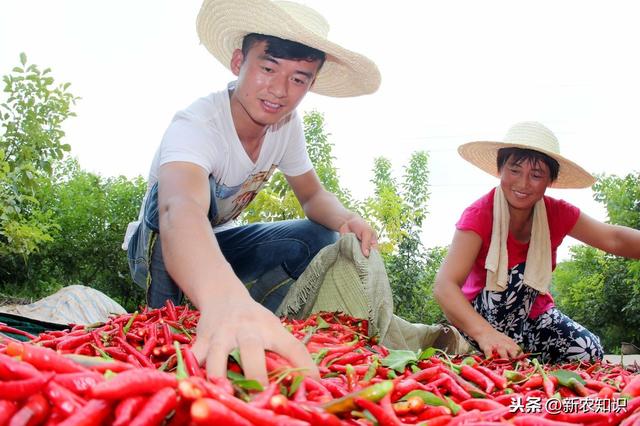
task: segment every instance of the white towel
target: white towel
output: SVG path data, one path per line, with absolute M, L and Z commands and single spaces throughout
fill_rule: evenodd
M 525 284 L 543 294 L 548 293 L 552 278 L 551 243 L 545 203 L 542 198 L 534 206 L 531 236 L 526 261 L 526 265 L 523 280 Z M 486 290 L 493 291 L 503 291 L 507 288 L 508 278 L 508 264 L 507 241 L 509 230 L 510 217 L 508 204 L 500 186 L 497 186 L 494 194 L 492 231 L 490 244 L 485 263 L 485 267 L 487 271 L 486 284 Z

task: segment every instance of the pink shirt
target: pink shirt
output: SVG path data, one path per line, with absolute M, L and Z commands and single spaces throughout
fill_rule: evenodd
M 482 240 L 482 245 L 471 271 L 462 287 L 462 292 L 470 302 L 484 289 L 486 282 L 486 275 L 485 262 L 490 243 L 491 233 L 492 231 L 494 189 L 465 209 L 456 225 L 458 230 L 469 230 L 478 234 Z M 578 208 L 564 201 L 544 196 L 544 200 L 547 213 L 551 242 L 552 258 L 552 271 L 556 266 L 557 247 L 562 243 L 565 236 L 571 231 L 578 219 L 580 212 Z M 516 265 L 526 261 L 529 244 L 518 242 L 510 233 L 507 240 L 508 262 L 508 268 L 512 268 Z M 539 294 L 532 307 L 529 318 L 535 318 L 555 305 L 552 297 L 549 293 L 545 295 Z

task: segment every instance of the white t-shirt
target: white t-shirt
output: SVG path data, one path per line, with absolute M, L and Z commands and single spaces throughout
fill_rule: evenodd
M 244 209 L 268 180 L 277 167 L 287 176 L 296 176 L 304 174 L 313 168 L 307 152 L 301 120 L 295 111 L 267 129 L 258 159 L 254 164 L 244 149 L 235 129 L 230 107 L 229 90 L 223 90 L 197 100 L 187 108 L 177 113 L 166 131 L 152 162 L 148 178 L 148 189 L 141 207 L 138 221 L 129 224 L 123 245 L 123 250 L 127 248 L 129 240 L 137 228 L 142 218 L 146 199 L 152 186 L 157 182 L 159 169 L 164 164 L 175 161 L 191 162 L 203 168 L 216 182 L 215 198 L 210 201 L 216 203 L 218 217 L 212 224 L 215 233 L 232 227 L 233 221 Z

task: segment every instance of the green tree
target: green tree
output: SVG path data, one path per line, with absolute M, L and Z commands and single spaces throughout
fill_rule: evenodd
M 82 170 L 76 160 L 69 158 L 46 190 L 46 195 L 43 199 L 43 204 L 51 211 L 58 226 L 51 243 L 32 259 L 32 268 L 36 269 L 42 286 L 43 281 L 65 285 L 81 283 L 95 288 L 115 299 L 129 309 L 135 309 L 141 300 L 142 293 L 131 281 L 124 251 L 120 248 L 128 222 L 137 215 L 146 187 L 145 181 L 140 176 L 131 181 L 122 176 L 105 178 Z
M 554 274 L 554 295 L 560 309 L 599 336 L 606 350 L 613 351 L 618 349 L 621 341 L 640 343 L 640 261 L 613 256 L 591 247 L 578 246 L 571 249 L 571 260 L 560 264 Z M 634 173 L 624 177 L 600 175 L 594 187 L 594 198 L 606 206 L 610 223 L 640 229 L 640 174 Z
M 28 65 L 24 52 L 20 57 L 21 66 L 15 67 L 11 73 L 3 77 L 5 99 L 0 105 L 0 114 L 2 130 L 0 137 L 0 263 L 15 263 L 13 256 L 19 256 L 26 262 L 28 256 L 50 241 L 56 226 L 49 212 L 41 207 L 37 188 L 49 179 L 55 165 L 71 147 L 60 142 L 64 135 L 62 124 L 68 117 L 76 115 L 69 109 L 78 100 L 68 91 L 69 83 L 56 86 L 48 68 L 42 71 L 35 65 Z
M 442 312 L 432 296 L 432 287 L 435 275 L 447 251 L 442 248 L 425 249 L 420 240 L 420 233 L 428 211 L 429 192 L 428 187 L 429 172 L 428 165 L 429 157 L 427 152 L 415 152 L 406 166 L 401 184 L 392 176 L 392 164 L 385 158 L 375 159 L 373 183 L 375 188 L 373 197 L 368 198 L 365 203 L 367 213 L 370 221 L 376 225 L 380 240 L 380 245 L 393 293 L 395 314 L 413 322 L 430 323 L 438 322 L 444 319 Z
M 387 158 L 377 158 L 374 163 L 373 174 L 374 195 L 361 202 L 354 199 L 349 191 L 342 186 L 334 163 L 333 145 L 324 129 L 324 116 L 315 111 L 304 115 L 304 129 L 309 155 L 320 180 L 326 189 L 334 194 L 348 208 L 359 213 L 374 226 L 379 236 L 379 246 L 384 259 L 394 295 L 395 312 L 413 322 L 437 322 L 443 319 L 442 312 L 433 298 L 431 289 L 435 275 L 446 251 L 441 248 L 425 250 L 420 241 L 420 233 L 427 211 L 429 197 L 428 184 L 428 155 L 425 151 L 413 153 L 400 184 L 393 176 L 393 166 Z M 245 222 L 285 220 L 304 217 L 304 213 L 282 174 L 277 172 L 257 196 L 242 216 Z
M 319 178 L 324 187 L 337 196 L 340 201 L 347 207 L 351 207 L 353 203 L 350 192 L 340 186 L 338 175 L 333 163 L 334 159 L 332 152 L 333 145 L 328 139 L 328 135 L 324 130 L 324 116 L 316 110 L 305 114 L 303 118 L 304 126 L 304 132 L 309 156 Z M 259 222 L 266 222 L 300 218 L 304 218 L 304 213 L 295 195 L 281 172 L 277 171 L 244 212 L 241 217 L 241 221 L 248 223 Z

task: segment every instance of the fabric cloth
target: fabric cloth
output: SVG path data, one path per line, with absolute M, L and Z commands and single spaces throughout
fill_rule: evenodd
M 245 208 L 270 177 L 276 168 L 289 176 L 301 175 L 313 168 L 306 150 L 304 134 L 301 120 L 296 110 L 276 124 L 269 127 L 263 141 L 258 159 L 254 163 L 247 154 L 236 132 L 230 108 L 229 90 L 234 89 L 231 83 L 227 89 L 199 99 L 185 109 L 176 113 L 164 135 L 152 161 L 148 177 L 148 190 L 140 210 L 138 220 L 129 224 L 123 244 L 123 250 L 127 249 L 130 240 L 143 218 L 145 205 L 158 179 L 159 167 L 167 163 L 177 161 L 193 163 L 203 168 L 209 175 L 211 181 L 215 182 L 215 191 L 211 191 L 211 204 L 215 207 L 217 214 L 210 220 L 215 232 L 233 227 L 233 221 Z
M 277 315 L 301 319 L 320 311 L 340 311 L 359 318 L 369 319 L 369 336 L 379 336 L 382 343 L 393 349 L 419 350 L 428 347 L 437 347 L 450 353 L 465 353 L 470 347 L 454 327 L 441 324 L 431 325 L 413 324 L 393 314 L 393 300 L 390 286 L 383 261 L 378 251 L 373 250 L 368 258 L 362 254 L 359 240 L 352 234 L 345 234 L 337 242 L 322 249 L 294 284 L 276 312 Z
M 486 275 L 485 262 L 491 239 L 493 224 L 493 216 L 494 188 L 467 208 L 462 214 L 455 227 L 460 230 L 473 231 L 482 238 L 482 245 L 468 277 L 462 287 L 462 292 L 470 302 L 486 287 Z M 544 196 L 551 247 L 551 254 L 552 270 L 555 269 L 556 263 L 557 250 L 564 238 L 571 230 L 577 221 L 580 214 L 580 210 L 566 201 Z M 518 242 L 510 233 L 507 239 L 508 265 L 509 270 L 518 264 L 526 261 L 530 244 Z M 538 294 L 530 313 L 530 317 L 534 318 L 554 306 L 551 294 Z
M 547 294 L 552 280 L 551 259 L 551 248 L 549 230 L 545 204 L 541 198 L 534 206 L 533 213 L 531 235 L 526 260 L 527 267 L 524 273 L 524 283 L 543 294 Z M 508 276 L 507 268 L 508 262 L 507 241 L 509 233 L 510 215 L 508 204 L 501 187 L 497 186 L 494 194 L 492 231 L 490 243 L 485 262 L 485 266 L 487 270 L 486 283 L 486 289 L 492 291 L 503 291 L 507 288 Z
M 510 269 L 508 286 L 505 291 L 497 292 L 485 290 L 476 296 L 472 303 L 473 307 L 478 312 L 497 330 L 511 337 L 526 352 L 540 354 L 541 361 L 554 363 L 576 361 L 576 360 L 591 362 L 602 359 L 604 355 L 599 337 L 589 331 L 554 307 L 532 319 L 528 315 L 538 295 L 537 291 L 525 284 L 523 278 L 526 269 L 524 261 Z M 476 342 L 469 338 L 470 342 L 477 347 Z
M 118 303 L 100 291 L 83 285 L 72 285 L 63 288 L 55 293 L 28 305 L 12 305 L 0 306 L 0 312 L 7 313 L 46 322 L 65 325 L 72 324 L 90 325 L 96 323 L 106 322 L 111 314 L 118 315 L 125 314 L 126 310 Z
M 250 295 L 257 301 L 272 311 L 276 310 L 285 296 L 293 281 L 298 278 L 314 256 L 324 247 L 335 242 L 339 234 L 309 220 L 290 220 L 271 223 L 260 223 L 237 227 L 216 233 L 216 238 L 223 255 L 241 281 L 248 287 Z M 150 307 L 155 308 L 162 307 L 168 298 L 175 304 L 183 304 L 183 293 L 167 272 L 163 261 L 161 244 L 161 235 L 157 233 L 157 238 L 152 238 L 151 243 L 150 267 L 144 279 L 138 283 L 145 287 L 148 283 L 147 294 L 147 302 Z M 145 263 L 140 262 L 137 269 L 146 269 Z

